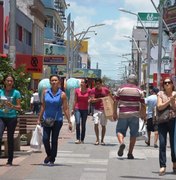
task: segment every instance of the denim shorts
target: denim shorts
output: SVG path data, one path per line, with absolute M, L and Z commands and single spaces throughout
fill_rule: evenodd
M 119 118 L 116 126 L 116 134 L 119 133 L 123 134 L 124 138 L 126 135 L 126 133 L 129 126 L 130 132 L 130 137 L 137 137 L 138 135 L 139 123 L 139 119 L 140 118 L 136 117 L 132 116 L 134 117 L 124 118 Z

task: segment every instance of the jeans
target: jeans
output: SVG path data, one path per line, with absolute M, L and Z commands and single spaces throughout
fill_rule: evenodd
M 33 112 L 34 114 L 38 114 L 40 110 L 40 102 L 34 102 L 33 105 Z
M 176 162 L 176 157 L 174 151 L 174 136 L 175 122 L 175 118 L 169 121 L 170 122 L 163 123 L 158 125 L 159 141 L 159 159 L 160 167 L 166 167 L 166 153 L 167 137 L 167 132 L 169 132 L 169 136 L 171 152 L 171 156 L 172 162 Z
M 45 151 L 48 157 L 50 157 L 50 161 L 53 162 L 55 162 L 55 159 L 57 155 L 58 143 L 58 139 L 61 128 L 63 124 L 63 122 L 57 121 L 56 120 L 53 126 L 54 127 L 43 127 L 43 142 L 45 149 Z M 51 137 L 51 145 L 50 142 L 50 135 Z
M 0 118 L 0 131 L 2 134 L 6 127 L 7 129 L 7 134 L 8 150 L 8 162 L 11 163 L 12 163 L 14 154 L 14 134 L 17 123 L 17 119 L 16 117 L 14 118 Z M 1 136 L 0 139 L 1 137 L 0 142 L 1 140 L 0 144 L 1 146 L 2 138 Z
M 74 115 L 75 115 L 76 127 L 76 139 L 79 140 L 84 141 L 86 129 L 86 122 L 88 114 L 88 110 L 80 110 L 76 109 Z M 80 131 L 80 127 L 81 125 L 81 129 Z

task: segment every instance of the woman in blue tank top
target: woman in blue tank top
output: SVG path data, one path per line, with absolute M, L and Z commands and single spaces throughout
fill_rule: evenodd
M 48 119 L 54 119 L 54 125 L 51 127 L 43 126 L 43 141 L 45 149 L 47 155 L 45 159 L 44 160 L 44 164 L 46 165 L 50 165 L 50 166 L 54 165 L 55 159 L 57 155 L 58 143 L 58 138 L 60 130 L 63 124 L 63 117 L 62 108 L 68 121 L 70 130 L 72 129 L 72 125 L 70 121 L 70 116 L 69 111 L 66 94 L 60 89 L 61 83 L 60 85 L 60 80 L 59 76 L 55 75 L 50 75 L 50 80 L 51 88 L 44 90 L 42 94 L 42 98 L 41 102 L 42 102 L 41 108 L 38 121 L 38 124 L 41 124 L 42 118 L 44 122 Z M 51 145 L 50 142 L 50 135 L 51 137 Z
M 21 95 L 19 91 L 15 89 L 14 90 L 14 86 L 15 78 L 10 74 L 4 77 L 4 88 L 2 89 L 0 89 L 0 144 L 1 146 L 2 136 L 5 129 L 6 128 L 7 128 L 7 132 L 8 150 L 8 160 L 6 164 L 7 166 L 11 166 L 12 165 L 14 150 L 14 134 L 17 123 L 17 111 L 20 111 L 21 109 Z

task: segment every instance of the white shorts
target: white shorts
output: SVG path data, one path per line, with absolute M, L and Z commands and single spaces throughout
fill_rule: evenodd
M 106 126 L 107 124 L 107 120 L 105 116 L 104 111 L 98 110 L 94 110 L 93 118 L 94 124 L 99 124 L 99 122 L 102 126 Z

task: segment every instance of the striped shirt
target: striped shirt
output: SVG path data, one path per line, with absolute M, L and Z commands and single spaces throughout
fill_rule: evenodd
M 135 85 L 133 84 L 126 84 L 119 87 L 119 89 L 117 91 L 117 97 L 116 97 L 118 104 L 119 112 L 119 116 L 120 118 L 124 118 L 133 117 L 131 116 L 139 117 L 139 115 L 140 107 L 141 103 L 145 103 L 145 102 L 142 90 Z

